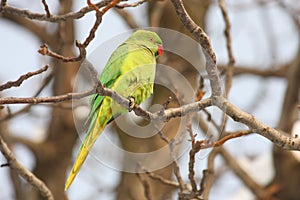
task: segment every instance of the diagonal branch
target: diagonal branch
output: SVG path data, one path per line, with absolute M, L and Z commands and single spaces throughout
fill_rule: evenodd
M 282 148 L 288 150 L 300 150 L 300 138 L 295 138 L 282 131 L 277 130 L 266 125 L 257 119 L 252 115 L 241 110 L 235 106 L 223 97 L 219 96 L 221 97 L 214 97 L 213 101 L 214 105 L 216 105 L 224 112 L 228 115 L 235 121 L 242 123 L 246 125 L 255 132 L 263 136 Z
M 183 4 L 182 0 L 171 0 L 178 16 L 184 25 L 194 36 L 201 46 L 202 46 L 204 55 L 206 60 L 206 70 L 208 74 L 210 81 L 212 92 L 212 96 L 220 96 L 222 92 L 221 87 L 221 81 L 218 75 L 218 70 L 216 64 L 216 56 L 212 48 L 209 37 L 208 36 L 201 27 L 196 24 L 191 18 L 187 12 Z
M 76 47 L 78 47 L 79 51 L 79 55 L 77 56 L 67 57 L 54 52 L 50 50 L 47 44 L 43 44 L 38 51 L 40 54 L 49 56 L 63 61 L 64 62 L 75 62 L 83 60 L 86 56 L 86 48 L 95 37 L 95 34 L 100 24 L 101 24 L 103 15 L 110 9 L 120 2 L 120 0 L 114 0 L 109 3 L 101 10 L 98 9 L 98 5 L 93 3 L 89 0 L 87 1 L 89 8 L 90 8 L 96 11 L 96 19 L 93 26 L 90 31 L 89 34 L 83 43 L 81 43 L 78 41 L 76 41 Z
M 222 156 L 233 171 L 244 183 L 256 196 L 259 199 L 271 199 L 269 195 L 270 195 L 268 191 L 269 190 L 266 190 L 257 183 L 249 176 L 245 170 L 241 168 L 241 167 L 238 163 L 235 158 L 233 158 L 230 154 L 225 148 L 221 147 L 220 146 L 219 152 Z
M 48 67 L 50 66 L 46 65 L 45 66 L 36 71 L 33 72 L 29 72 L 21 76 L 15 81 L 9 81 L 6 83 L 2 85 L 0 85 L 0 91 L 2 91 L 6 89 L 8 89 L 12 87 L 16 87 L 20 86 L 23 82 L 24 81 L 29 78 L 36 75 L 40 74 L 44 72 L 48 69 Z
M 16 170 L 19 175 L 23 177 L 26 181 L 39 191 L 42 196 L 49 200 L 54 200 L 53 196 L 51 192 L 44 183 L 40 180 L 26 168 L 19 162 L 17 160 L 12 151 L 10 150 L 5 142 L 1 136 L 0 134 L 0 150 L 6 159 L 10 168 Z
M 174 187 L 178 188 L 179 187 L 179 183 L 176 182 L 171 180 L 168 180 L 161 176 L 152 172 L 150 172 L 146 170 L 145 169 L 145 174 L 147 174 L 151 179 L 159 181 L 164 184 Z
M 9 114 L 5 116 L 0 118 L 0 123 L 4 121 L 12 118 L 16 116 L 25 112 L 29 111 L 33 104 L 29 104 L 27 105 L 21 109 L 13 113 L 9 113 Z M 52 80 L 53 76 L 53 70 L 44 80 L 42 84 L 33 96 L 33 97 L 37 97 L 50 82 Z

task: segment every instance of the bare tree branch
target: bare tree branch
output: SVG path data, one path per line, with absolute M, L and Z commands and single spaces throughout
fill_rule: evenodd
M 203 141 L 192 141 L 192 148 L 189 153 L 189 164 L 188 162 L 189 168 L 189 173 L 188 177 L 191 183 L 192 189 L 193 192 L 196 193 L 198 192 L 197 187 L 196 181 L 195 181 L 194 177 L 195 171 L 194 173 L 195 156 L 200 150 L 202 145 Z
M 147 175 L 154 180 L 157 180 L 163 183 L 164 184 L 176 187 L 177 187 L 178 189 L 179 185 L 177 182 L 165 179 L 165 178 L 152 172 L 150 172 L 146 170 L 144 170 Z
M 238 122 L 240 122 L 246 125 L 255 132 L 265 137 L 271 141 L 275 144 L 283 148 L 283 149 L 292 150 L 300 150 L 300 139 L 289 136 L 288 134 L 270 127 L 264 124 L 258 120 L 252 115 L 243 111 L 242 111 L 235 106 L 224 98 L 224 97 L 219 96 L 221 97 L 214 97 L 214 98 L 213 102 L 222 110 L 228 114 L 232 119 Z
M 226 40 L 226 44 L 229 61 L 228 65 L 228 69 L 226 71 L 226 84 L 225 89 L 226 87 L 225 95 L 227 98 L 230 88 L 231 88 L 233 72 L 234 72 L 234 68 L 233 67 L 235 63 L 235 61 L 232 48 L 231 35 L 230 36 L 231 25 L 229 20 L 229 16 L 228 16 L 226 7 L 225 2 L 224 0 L 219 0 L 219 6 L 222 12 L 223 17 L 225 24 L 225 28 L 224 33 Z
M 8 5 L 2 1 L 2 5 L 0 11 L 0 15 L 1 13 L 6 14 L 10 14 L 15 15 L 26 18 L 31 19 L 42 21 L 54 22 L 65 21 L 69 19 L 79 19 L 89 12 L 93 11 L 93 8 L 89 6 L 84 7 L 79 10 L 80 11 L 74 12 L 70 12 L 66 14 L 60 15 L 55 15 L 51 14 L 49 17 L 45 14 L 35 13 L 28 10 L 24 10 L 11 6 Z M 103 7 L 112 1 L 110 0 L 103 0 L 98 3 L 94 4 L 99 8 Z
M 138 1 L 131 3 L 120 3 L 116 5 L 116 8 L 122 8 L 120 9 L 127 7 L 136 7 L 146 2 L 151 1 L 149 0 L 138 0 Z
M 51 15 L 48 4 L 47 4 L 46 0 L 42 0 L 42 3 L 44 6 L 45 11 L 48 18 L 51 16 Z
M 222 110 L 228 114 L 233 120 L 243 123 L 255 132 L 267 138 L 273 142 L 278 145 L 285 149 L 294 150 L 300 150 L 300 139 L 291 137 L 284 133 L 270 127 L 264 124 L 258 120 L 253 116 L 245 112 L 240 110 L 228 101 L 223 97 L 219 96 L 213 98 L 213 104 L 218 106 Z M 196 112 L 204 108 L 212 105 L 211 99 L 204 99 L 203 101 L 191 103 L 178 108 L 172 108 L 154 113 L 142 110 L 139 106 L 135 104 L 133 108 L 134 112 L 139 116 L 142 116 L 149 120 L 162 120 L 167 121 L 172 118 L 176 117 L 180 117 L 192 112 Z M 34 98 L 16 98 L 14 97 L 0 98 L 0 104 L 5 104 L 28 103 L 34 104 L 41 103 L 55 103 L 73 99 L 79 99 L 90 95 L 95 93 L 95 88 L 83 92 L 75 93 L 69 93 L 62 95 L 50 97 Z M 122 106 L 128 107 L 129 103 L 129 100 L 119 95 L 114 91 L 99 85 L 96 89 L 99 94 L 105 96 L 110 96 Z
M 216 56 L 212 48 L 209 37 L 208 36 L 201 27 L 198 26 L 191 18 L 187 12 L 183 4 L 182 0 L 172 0 L 172 2 L 175 8 L 177 14 L 180 19 L 185 26 L 195 37 L 208 54 L 213 61 L 215 64 L 216 62 Z
M 252 75 L 264 77 L 278 77 L 285 78 L 287 74 L 289 68 L 291 64 L 289 63 L 275 68 L 261 69 L 261 67 L 255 67 L 239 66 L 235 66 L 234 69 L 234 73 L 233 75 L 235 76 L 247 74 Z M 228 67 L 223 65 L 219 65 L 218 68 L 219 70 L 224 71 L 226 72 Z
M 69 93 L 62 95 L 47 97 L 34 97 L 24 98 L 12 97 L 0 98 L 0 104 L 30 104 L 49 103 L 56 103 L 64 101 L 79 99 L 90 95 L 95 93 L 95 90 L 93 89 L 82 92 L 76 93 Z
M 27 105 L 23 108 L 19 110 L 14 112 L 15 113 L 10 113 L 9 111 L 9 114 L 0 118 L 0 122 L 2 122 L 6 120 L 14 117 L 25 112 L 29 111 L 33 104 L 29 104 Z M 37 97 L 50 82 L 52 80 L 53 76 L 53 70 L 44 80 L 40 87 L 37 91 L 33 96 L 33 97 Z
M 42 196 L 49 200 L 54 200 L 53 196 L 51 192 L 44 183 L 40 180 L 26 168 L 19 162 L 17 160 L 13 153 L 8 147 L 1 136 L 0 134 L 0 150 L 6 159 L 10 168 L 16 170 L 20 176 L 21 176 L 30 184 L 36 189 L 39 191 Z
M 276 144 L 280 146 L 285 149 L 296 150 L 300 150 L 300 139 L 290 137 L 286 134 L 270 127 L 264 124 L 258 120 L 253 116 L 245 112 L 240 110 L 224 98 L 225 97 L 218 96 L 220 97 L 214 97 L 212 103 L 211 99 L 205 99 L 201 101 L 188 104 L 178 108 L 172 108 L 162 111 L 155 113 L 151 113 L 147 111 L 143 111 L 139 106 L 135 104 L 133 108 L 134 112 L 139 116 L 142 116 L 149 120 L 162 120 L 167 121 L 172 118 L 176 117 L 180 117 L 192 112 L 196 112 L 204 108 L 213 105 L 217 105 L 222 111 L 227 113 L 230 117 L 236 121 L 243 123 L 249 127 L 249 128 L 267 138 Z M 16 98 L 14 97 L 0 98 L 0 104 L 5 104 L 28 103 L 34 104 L 41 103 L 55 103 L 73 99 L 79 99 L 90 95 L 95 93 L 95 88 L 83 92 L 75 93 L 70 93 L 62 95 L 50 97 L 34 98 Z M 117 94 L 116 92 L 102 86 L 98 85 L 96 89 L 99 94 L 105 96 L 110 96 L 122 106 L 128 107 L 129 103 L 129 100 Z
M 241 179 L 253 193 L 254 194 L 259 198 L 257 199 L 273 199 L 267 190 L 266 190 L 255 182 L 240 166 L 236 161 L 236 159 L 231 156 L 224 147 L 220 147 L 220 151 L 219 152 L 223 157 L 226 161 L 227 163 L 230 167 Z
M 86 51 L 84 46 L 78 41 L 76 41 L 76 46 L 78 47 L 79 51 L 79 55 L 74 57 L 69 57 L 63 56 L 50 50 L 47 44 L 43 44 L 38 51 L 39 53 L 43 55 L 47 55 L 51 57 L 55 58 L 64 62 L 74 62 L 81 61 L 86 55 Z
M 40 74 L 44 72 L 48 69 L 48 67 L 50 66 L 46 65 L 45 66 L 36 71 L 32 72 L 29 72 L 21 76 L 15 81 L 8 81 L 7 83 L 0 85 L 0 91 L 2 91 L 9 88 L 13 87 L 17 87 L 21 85 L 23 82 L 24 81 L 33 76 Z
M 99 26 L 102 21 L 102 17 L 106 12 L 117 4 L 121 0 L 114 0 L 107 4 L 101 11 L 98 9 L 98 5 L 92 3 L 88 0 L 88 3 L 89 7 L 96 11 L 96 19 L 94 24 L 89 33 L 89 34 L 83 43 L 81 43 L 78 41 L 76 41 L 76 46 L 78 47 L 79 51 L 79 55 L 74 57 L 66 57 L 57 53 L 53 52 L 49 49 L 47 44 L 43 44 L 38 51 L 40 54 L 49 56 L 63 61 L 64 62 L 75 62 L 80 61 L 86 57 L 86 48 L 95 37 L 95 34 Z
M 238 131 L 235 133 L 229 134 L 225 136 L 216 142 L 213 143 L 213 146 L 216 147 L 223 145 L 225 142 L 231 139 L 243 136 L 250 134 L 254 132 L 253 130 L 247 130 L 243 131 Z
M 230 89 L 231 89 L 233 73 L 234 73 L 234 68 L 235 60 L 233 55 L 231 37 L 230 31 L 231 29 L 231 25 L 229 20 L 229 16 L 228 16 L 226 7 L 225 2 L 224 0 L 219 0 L 219 6 L 221 10 L 222 14 L 225 24 L 225 28 L 224 33 L 226 40 L 226 44 L 228 57 L 229 59 L 228 66 L 226 72 L 225 91 L 225 96 L 227 99 Z M 220 126 L 221 134 L 222 135 L 226 128 L 228 117 L 224 112 L 222 122 Z
M 212 95 L 213 96 L 220 96 L 221 92 L 220 79 L 218 75 L 218 71 L 216 65 L 216 56 L 212 48 L 209 37 L 207 35 L 202 28 L 197 25 L 191 18 L 187 12 L 183 4 L 182 0 L 171 0 L 175 8 L 177 14 L 180 19 L 186 28 L 191 32 L 202 47 L 205 50 L 203 51 L 206 61 L 206 70 L 208 74 L 211 83 Z

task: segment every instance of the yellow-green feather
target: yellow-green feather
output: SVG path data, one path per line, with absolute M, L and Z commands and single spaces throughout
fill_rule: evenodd
M 105 87 L 113 89 L 119 94 L 125 97 L 134 97 L 135 103 L 139 104 L 148 98 L 152 94 L 155 72 L 156 59 L 155 54 L 158 49 L 157 45 L 162 43 L 159 37 L 155 33 L 148 31 L 137 31 L 128 39 L 122 45 L 117 48 L 111 56 L 99 79 Z M 83 142 L 80 148 L 75 162 L 65 185 L 65 191 L 69 188 L 85 160 L 89 152 L 96 140 L 103 131 L 105 127 L 113 118 L 113 116 L 123 114 L 128 110 L 121 106 L 109 97 L 104 97 L 96 94 L 91 97 L 91 103 L 92 107 L 87 122 L 90 124 Z M 147 40 L 147 38 L 154 38 L 156 44 Z

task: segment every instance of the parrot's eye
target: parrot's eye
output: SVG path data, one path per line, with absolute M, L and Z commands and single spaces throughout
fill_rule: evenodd
M 151 43 L 152 42 L 155 40 L 152 38 L 149 39 Z

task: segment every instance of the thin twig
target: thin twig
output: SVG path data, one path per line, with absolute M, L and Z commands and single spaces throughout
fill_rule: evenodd
M 235 60 L 233 55 L 231 37 L 230 31 L 231 29 L 231 25 L 229 20 L 229 16 L 228 16 L 226 7 L 225 2 L 224 0 L 219 0 L 219 6 L 221 10 L 223 18 L 225 23 L 225 27 L 224 34 L 226 39 L 226 43 L 228 58 L 229 58 L 228 67 L 226 71 L 225 93 L 225 97 L 228 98 L 229 93 L 232 83 L 232 76 L 233 78 Z M 223 113 L 222 120 L 220 127 L 221 132 L 220 135 L 222 135 L 226 128 L 228 117 L 225 113 Z
M 90 2 L 90 0 L 87 0 L 89 6 L 93 8 L 96 12 L 96 20 L 88 36 L 84 42 L 82 43 L 83 47 L 87 47 L 92 40 L 94 39 L 96 30 L 97 30 L 102 20 L 102 16 L 110 9 L 120 2 L 120 0 L 113 0 L 100 11 L 96 5 Z
M 9 167 L 11 165 L 9 163 L 5 163 L 0 165 L 1 169 L 3 167 Z
M 71 19 L 78 19 L 82 18 L 86 14 L 92 11 L 94 9 L 89 6 L 84 7 L 79 10 L 80 11 L 75 12 L 71 12 L 61 15 L 56 15 L 50 14 L 49 18 L 47 14 L 35 13 L 28 10 L 23 10 L 6 4 L 6 1 L 2 1 L 2 6 L 0 10 L 0 12 L 6 14 L 10 14 L 26 18 L 31 19 L 42 21 L 54 22 L 65 21 Z M 103 7 L 111 2 L 111 0 L 103 0 L 98 3 L 94 4 L 99 8 Z
M 171 143 L 170 142 L 168 138 L 158 129 L 157 128 L 157 133 L 159 136 L 161 140 L 162 140 L 167 144 Z
M 114 0 L 110 2 L 106 7 L 101 10 L 102 15 L 107 11 L 118 4 L 120 1 L 121 0 Z
M 69 57 L 63 56 L 50 50 L 47 44 L 45 44 L 41 45 L 39 50 L 38 51 L 39 53 L 43 55 L 47 55 L 54 58 L 61 60 L 64 62 L 74 62 L 81 61 L 86 55 L 86 51 L 84 46 L 78 41 L 76 41 L 76 46 L 78 47 L 79 51 L 79 55 L 74 57 Z
M 244 131 L 240 131 L 236 133 L 230 134 L 229 134 L 225 136 L 221 139 L 216 142 L 213 143 L 213 146 L 216 147 L 223 145 L 225 142 L 231 139 L 247 135 L 254 132 L 253 130 L 246 130 Z
M 8 81 L 7 83 L 0 85 L 0 91 L 2 91 L 6 89 L 8 89 L 12 87 L 16 87 L 20 86 L 23 82 L 24 81 L 29 78 L 36 75 L 41 74 L 41 73 L 46 71 L 47 70 L 49 66 L 47 65 L 45 65 L 45 66 L 41 68 L 36 71 L 32 72 L 29 72 L 21 76 L 15 81 Z
M 146 170 L 145 169 L 145 174 L 146 174 L 151 178 L 154 180 L 157 180 L 164 184 L 178 188 L 179 187 L 179 183 L 174 181 L 168 180 L 163 177 L 152 172 L 150 172 Z
M 235 59 L 233 54 L 231 38 L 230 29 L 231 31 L 231 26 L 225 3 L 225 1 L 223 0 L 219 0 L 219 6 L 221 10 L 222 14 L 225 24 L 225 28 L 224 33 L 226 40 L 227 53 L 228 55 L 229 60 L 228 64 L 228 68 L 226 72 L 227 76 L 226 77 L 226 84 L 225 89 L 226 87 L 225 95 L 227 98 L 230 88 L 231 88 L 232 80 L 234 69 Z
M 88 5 L 96 11 L 96 19 L 94 24 L 90 32 L 89 33 L 88 37 L 86 38 L 82 45 L 83 47 L 87 47 L 91 41 L 92 41 L 95 36 L 95 33 L 99 26 L 102 20 L 102 18 L 103 14 L 107 11 L 103 12 L 99 11 L 98 7 L 94 4 L 89 1 L 91 0 L 87 0 Z M 111 2 L 105 7 L 108 7 L 113 2 Z M 103 11 L 105 8 L 102 10 Z
M 113 7 L 118 3 L 121 1 L 119 0 L 113 0 L 109 3 L 100 11 L 97 6 L 98 5 L 94 4 L 89 0 L 87 0 L 88 5 L 96 11 L 96 20 L 88 36 L 82 44 L 83 45 L 78 45 L 82 47 L 82 48 L 86 48 L 89 44 L 95 37 L 95 33 L 99 26 L 102 21 L 102 17 L 107 11 Z
M 261 69 L 260 67 L 252 66 L 254 67 L 246 66 L 237 66 L 235 65 L 234 69 L 234 73 L 233 75 L 235 76 L 247 74 L 258 76 L 260 76 L 264 78 L 271 77 L 269 78 L 275 77 L 282 78 L 286 78 L 289 67 L 290 69 L 291 63 L 287 63 L 275 68 L 274 67 L 266 69 Z M 218 66 L 219 70 L 226 72 L 228 70 L 228 66 L 220 65 Z
M 29 104 L 27 105 L 21 109 L 13 113 L 9 113 L 9 114 L 1 118 L 0 117 L 0 122 L 2 122 L 8 119 L 10 119 L 16 116 L 25 112 L 29 111 L 33 104 Z M 33 97 L 37 97 L 50 82 L 53 77 L 53 70 L 44 80 L 42 84 L 35 94 L 34 93 Z
M 200 75 L 199 83 L 196 94 L 196 101 L 198 101 L 202 100 L 206 92 L 204 90 L 204 78 Z
M 102 17 L 109 9 L 113 7 L 118 3 L 121 1 L 119 0 L 114 0 L 109 3 L 100 11 L 97 4 L 93 4 L 90 0 L 87 1 L 89 8 L 90 8 L 96 11 L 96 19 L 94 24 L 89 33 L 89 34 L 83 43 L 81 43 L 78 41 L 76 41 L 76 46 L 78 47 L 79 51 L 79 55 L 74 57 L 67 57 L 54 52 L 50 50 L 47 44 L 43 44 L 38 51 L 40 54 L 49 56 L 63 61 L 64 62 L 75 62 L 83 60 L 86 56 L 86 48 L 95 37 L 95 34 L 98 28 L 102 21 Z
M 152 0 L 141 0 L 131 3 L 118 3 L 115 7 L 120 9 L 128 7 L 136 7 L 146 2 L 147 2 Z
M 51 15 L 48 4 L 47 4 L 46 0 L 42 0 L 42 4 L 44 5 L 44 9 L 48 18 L 51 16 Z
M 10 168 L 16 170 L 19 175 L 23 177 L 26 181 L 39 191 L 42 196 L 49 200 L 54 200 L 54 198 L 51 192 L 47 187 L 44 182 L 43 182 L 40 180 L 32 173 L 19 162 L 18 161 L 11 150 L 10 150 L 5 142 L 1 136 L 0 134 L 0 150 L 6 159 Z
M 196 182 L 194 178 L 195 173 L 194 171 L 195 157 L 196 153 L 198 153 L 200 151 L 203 141 L 192 141 L 192 148 L 189 153 L 189 164 L 188 162 L 189 169 L 188 167 L 189 171 L 188 177 L 191 183 L 192 189 L 192 190 L 195 194 L 197 191 L 197 186 Z

